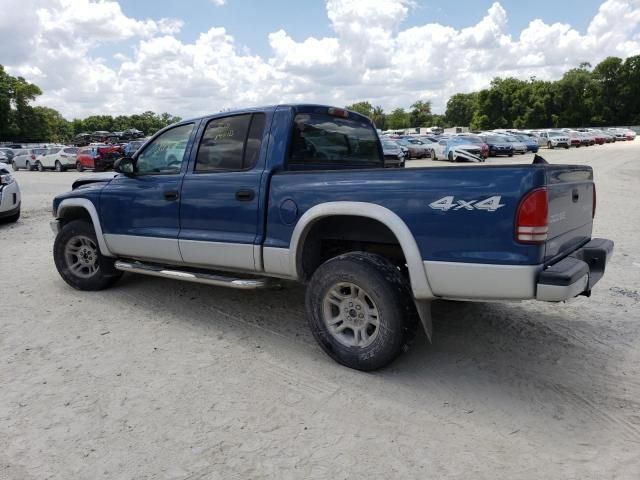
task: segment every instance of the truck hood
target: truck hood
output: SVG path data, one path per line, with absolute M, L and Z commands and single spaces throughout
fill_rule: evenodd
M 107 183 L 109 182 L 120 174 L 113 172 L 105 172 L 91 175 L 83 177 L 74 181 L 72 185 L 72 191 L 82 186 L 95 183 Z

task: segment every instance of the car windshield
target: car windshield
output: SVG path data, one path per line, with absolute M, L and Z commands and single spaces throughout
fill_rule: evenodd
M 383 139 L 382 143 L 384 148 L 391 149 L 397 149 L 398 147 L 398 145 L 394 142 L 388 141 L 384 141 Z
M 565 134 L 564 133 L 556 132 L 548 132 L 548 136 L 551 137 L 558 137 L 565 136 Z
M 494 143 L 508 143 L 508 141 L 506 137 L 498 136 L 487 136 L 488 140 L 493 142 Z
M 468 143 L 478 143 L 476 144 L 484 143 L 481 138 L 473 136 L 460 136 L 462 137 L 457 137 Z

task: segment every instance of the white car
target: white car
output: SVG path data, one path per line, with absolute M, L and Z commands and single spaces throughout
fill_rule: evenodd
M 9 222 L 16 222 L 20 216 L 21 197 L 19 187 L 17 182 L 11 173 L 10 166 L 5 163 L 0 163 L 0 222 L 6 221 Z
M 552 130 L 537 132 L 538 141 L 540 146 L 547 146 L 547 148 L 552 149 L 558 147 L 562 147 L 568 149 L 571 144 L 569 136 L 564 132 L 556 131 Z
M 69 168 L 75 168 L 76 165 L 78 148 L 74 147 L 57 146 L 50 148 L 41 156 L 36 160 L 36 166 L 39 171 L 43 171 L 47 169 L 54 169 L 58 172 L 62 172 Z

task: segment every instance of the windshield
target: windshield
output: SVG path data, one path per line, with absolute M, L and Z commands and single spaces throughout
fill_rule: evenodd
M 556 132 L 548 132 L 548 136 L 551 137 L 558 137 L 565 136 L 565 134 L 564 133 Z
M 463 136 L 461 137 L 457 137 L 468 143 L 472 143 L 477 144 L 484 143 L 481 138 L 473 136 Z
M 494 143 L 508 143 L 508 142 L 507 138 L 499 136 L 488 136 L 488 141 L 490 141 Z

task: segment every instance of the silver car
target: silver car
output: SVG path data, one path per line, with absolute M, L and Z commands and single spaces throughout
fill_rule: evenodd
M 12 161 L 12 167 L 14 171 L 21 169 L 32 170 L 36 169 L 37 165 L 37 160 L 48 151 L 46 148 L 33 148 L 31 149 L 19 149 L 15 151 L 14 157 Z
M 515 137 L 511 135 L 504 135 L 504 137 L 507 141 L 508 143 L 512 144 L 514 152 L 514 153 L 519 154 L 523 154 L 527 153 L 527 145 L 524 143 L 520 141 Z

